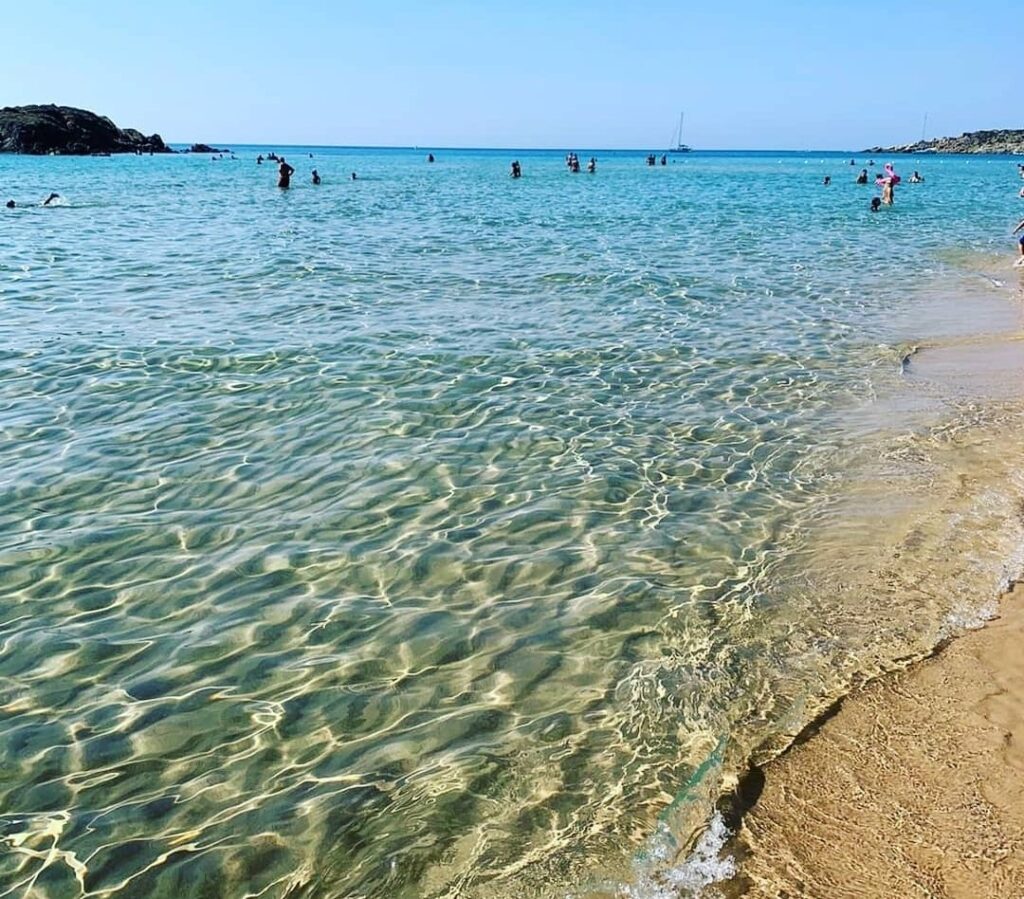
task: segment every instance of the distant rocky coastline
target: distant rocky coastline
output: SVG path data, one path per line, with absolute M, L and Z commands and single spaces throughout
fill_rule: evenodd
M 986 154 L 1024 155 L 1024 130 L 1004 130 L 967 131 L 958 137 L 945 137 L 908 144 L 886 147 L 877 146 L 864 151 L 868 153 Z
M 117 153 L 172 153 L 158 133 L 147 136 L 137 130 L 118 128 L 110 119 L 86 110 L 56 105 L 28 105 L 0 108 L 0 152 L 40 155 L 103 155 Z

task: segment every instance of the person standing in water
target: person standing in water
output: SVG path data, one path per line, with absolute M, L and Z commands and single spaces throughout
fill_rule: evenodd
M 856 184 L 861 185 L 867 185 L 869 179 L 867 169 L 862 169 L 860 174 L 856 177 Z
M 1015 265 L 1018 267 L 1024 266 L 1024 233 L 1018 238 L 1019 258 Z M 1024 229 L 1024 219 L 1019 223 L 1012 233 L 1016 235 Z
M 321 178 L 318 173 L 317 169 L 312 169 L 312 183 L 315 185 L 321 185 Z
M 282 156 L 279 160 L 279 175 L 278 188 L 286 189 L 290 187 L 290 179 L 295 171 L 293 167 L 287 163 Z

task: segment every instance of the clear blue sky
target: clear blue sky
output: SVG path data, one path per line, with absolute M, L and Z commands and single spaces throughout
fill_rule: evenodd
M 143 0 L 12 0 L 4 3 L 0 73 L 0 106 L 44 101 L 80 106 L 109 115 L 121 126 L 160 132 L 168 141 L 526 147 L 662 147 L 671 140 L 680 110 L 687 111 L 686 141 L 700 148 L 858 148 L 919 138 L 927 112 L 929 137 L 988 127 L 1024 127 L 1020 4 L 987 0 L 908 0 L 900 3 L 780 2 L 653 0 L 649 3 L 539 0 L 391 0 L 387 2 L 200 0 L 154 3 Z

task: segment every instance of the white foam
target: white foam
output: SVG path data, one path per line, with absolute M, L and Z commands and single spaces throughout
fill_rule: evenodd
M 732 855 L 721 855 L 731 834 L 721 814 L 716 811 L 712 817 L 707 828 L 686 860 L 679 865 L 664 872 L 644 876 L 634 885 L 625 888 L 620 895 L 626 899 L 699 899 L 707 887 L 730 879 L 737 874 L 737 864 Z

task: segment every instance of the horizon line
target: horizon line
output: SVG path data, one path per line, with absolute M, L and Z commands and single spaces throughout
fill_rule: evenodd
M 869 152 L 891 152 L 884 148 L 880 150 L 873 148 L 852 149 L 844 148 L 745 147 L 691 147 L 689 151 L 680 154 L 670 147 L 604 147 L 580 145 L 522 146 L 486 146 L 456 145 L 448 146 L 424 144 L 418 145 L 284 143 L 262 142 L 202 141 L 207 146 L 225 145 L 224 150 L 230 149 L 229 145 L 257 149 L 268 148 L 272 150 L 279 148 L 368 150 L 444 151 L 533 152 L 573 152 L 577 151 L 654 153 L 684 156 L 690 153 L 733 153 L 740 152 L 763 153 L 812 153 L 863 154 Z M 199 142 L 193 141 L 165 140 L 167 146 L 188 148 Z

